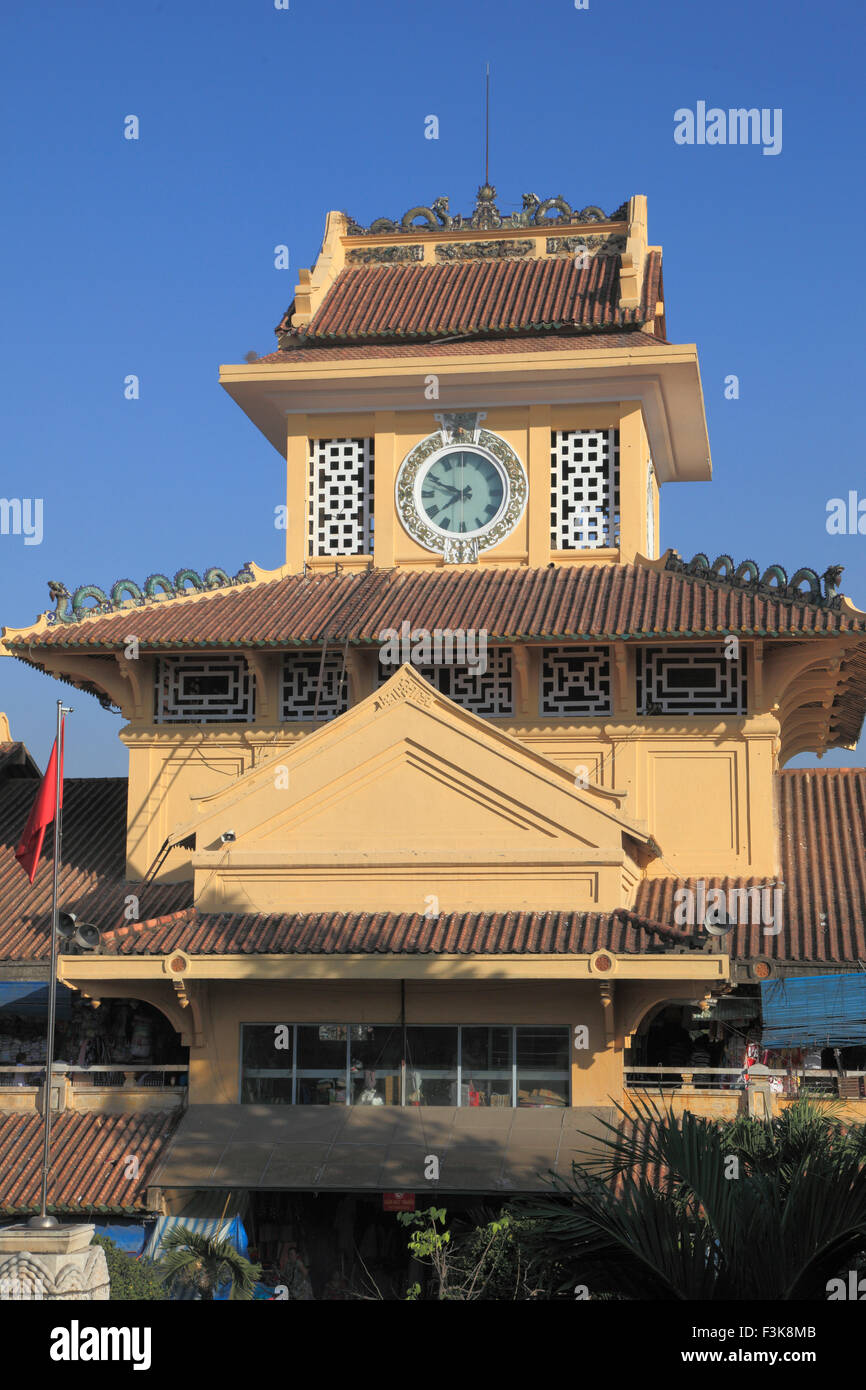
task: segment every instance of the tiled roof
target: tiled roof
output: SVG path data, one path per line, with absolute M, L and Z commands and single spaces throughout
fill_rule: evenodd
M 22 742 L 14 741 L 0 743 L 0 780 L 8 778 L 23 778 L 30 779 L 40 776 L 39 771 L 25 746 Z
M 639 885 L 634 914 L 562 912 L 458 913 L 431 919 L 418 914 L 363 913 L 279 914 L 202 914 L 191 907 L 191 883 L 141 886 L 124 880 L 126 782 L 122 779 L 68 779 L 65 784 L 64 861 L 61 871 L 61 902 L 107 932 L 105 946 L 124 955 L 162 954 L 179 948 L 191 954 L 345 953 L 570 954 L 605 948 L 626 954 L 644 951 L 651 945 L 688 945 L 689 932 L 674 925 L 677 888 L 697 886 L 697 879 L 647 879 Z M 764 935 L 760 925 L 738 926 L 724 942 L 738 959 L 767 958 L 820 963 L 866 961 L 866 769 L 785 770 L 777 779 L 784 924 L 779 936 Z M 35 792 L 35 782 L 15 781 L 0 788 L 0 961 L 46 961 L 49 952 L 48 921 L 51 896 L 51 855 L 45 851 L 32 889 L 13 854 Z M 766 887 L 767 880 L 707 877 L 706 888 Z M 141 923 L 121 926 L 126 894 L 141 895 Z
M 140 895 L 142 912 L 148 916 L 175 910 L 191 902 L 191 884 L 153 885 L 143 889 L 140 884 L 125 882 L 127 780 L 120 778 L 69 779 L 64 781 L 63 858 L 59 881 L 61 906 L 98 926 L 113 925 L 123 918 L 125 897 L 130 894 Z M 48 831 L 33 886 L 13 855 L 40 783 L 30 779 L 5 782 L 0 788 L 0 960 L 47 960 L 50 949 L 49 927 L 52 895 L 52 831 Z
M 368 343 L 307 347 L 297 345 L 257 358 L 252 366 L 275 364 L 382 358 L 425 357 L 434 356 L 445 357 L 555 351 L 594 351 L 641 347 L 664 348 L 669 345 L 664 338 L 635 328 L 627 332 L 613 331 L 602 333 L 573 335 L 566 338 L 561 334 L 543 334 L 519 338 L 512 337 L 450 342 L 406 343 Z
M 866 968 L 866 768 L 786 769 L 778 778 L 779 797 L 780 873 L 777 883 L 782 883 L 783 929 L 779 935 L 765 935 L 761 925 L 737 925 L 725 939 L 736 956 L 821 962 L 861 962 Z M 687 886 L 694 890 L 697 880 L 656 879 L 641 883 L 636 908 L 649 918 L 673 922 L 676 889 Z M 706 877 L 706 889 L 769 886 L 767 880 Z
M 178 1125 L 181 1110 L 116 1113 L 65 1111 L 53 1118 L 51 1132 L 51 1171 L 48 1190 L 48 1209 L 68 1214 L 86 1213 L 136 1215 L 147 1211 L 146 1191 Z M 0 1211 L 4 1216 L 23 1215 L 39 1210 L 43 1133 L 42 1118 L 37 1113 L 0 1112 Z M 139 1162 L 137 1176 L 130 1179 L 126 1160 L 133 1153 Z
M 190 909 L 155 920 L 121 927 L 105 936 L 105 949 L 125 955 L 163 954 L 180 948 L 191 955 L 321 954 L 326 955 L 359 954 L 508 954 L 583 954 L 603 947 L 632 954 L 646 949 L 648 934 L 611 914 L 570 912 L 454 913 L 428 918 L 421 914 L 375 913 L 251 914 L 206 914 Z M 649 933 L 677 944 L 688 939 L 680 931 Z
M 431 570 L 371 569 L 365 572 L 296 574 L 207 594 L 177 597 L 52 626 L 39 633 L 25 631 L 5 636 L 4 645 L 19 658 L 38 665 L 39 648 L 118 650 L 126 644 L 131 626 L 144 649 L 315 646 L 327 639 L 373 644 L 385 627 L 399 628 L 404 619 L 419 627 L 486 629 L 489 640 L 553 639 L 602 640 L 610 638 L 705 637 L 734 633 L 762 636 L 831 635 L 866 632 L 866 613 L 780 600 L 640 564 L 578 565 L 537 569 L 445 567 Z
M 629 955 L 654 947 L 688 948 L 695 942 L 690 928 L 675 926 L 676 890 L 687 886 L 696 892 L 698 879 L 646 879 L 639 885 L 634 913 L 531 912 L 443 914 L 432 919 L 420 914 L 375 913 L 259 914 L 203 914 L 192 908 L 108 933 L 104 946 L 122 955 L 145 956 L 181 949 L 191 955 L 255 954 L 482 954 L 585 954 L 602 948 Z M 740 961 L 764 956 L 775 960 L 822 964 L 866 962 L 866 769 L 795 769 L 778 776 L 781 867 L 780 881 L 785 884 L 782 933 L 766 936 L 761 925 L 737 926 L 721 945 Z M 707 890 L 770 886 L 766 879 L 707 877 L 703 881 Z
M 307 327 L 293 332 L 306 344 L 398 338 L 420 340 L 456 334 L 520 333 L 589 330 L 653 322 L 660 293 L 661 253 L 648 253 L 641 306 L 633 309 L 620 309 L 620 256 L 594 257 L 586 268 L 578 269 L 570 257 L 517 261 L 469 262 L 457 265 L 381 266 L 342 270 Z

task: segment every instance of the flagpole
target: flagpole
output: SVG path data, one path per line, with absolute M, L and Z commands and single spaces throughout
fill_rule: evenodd
M 56 765 L 52 902 L 47 1050 L 43 1097 L 43 1154 L 41 1188 L 40 1214 L 31 1218 L 28 1224 L 31 1228 L 46 1229 L 55 1228 L 60 1224 L 55 1216 L 47 1214 L 47 1198 L 50 1166 L 51 1102 L 55 1030 L 59 908 L 58 893 L 59 870 L 62 834 L 62 775 L 63 753 L 63 716 L 73 711 L 57 700 Z

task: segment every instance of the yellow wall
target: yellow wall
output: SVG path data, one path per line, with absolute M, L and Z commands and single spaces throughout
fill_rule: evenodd
M 572 1043 L 579 1024 L 589 1030 L 589 1048 L 576 1050 L 572 1044 L 571 1100 L 574 1106 L 606 1104 L 610 1097 L 621 1099 L 623 1067 L 621 1031 L 608 1039 L 599 989 L 595 983 L 508 983 L 481 981 L 448 984 L 407 980 L 405 987 L 406 1024 L 440 1023 L 568 1026 Z M 242 985 L 214 981 L 207 986 L 207 1045 L 190 1050 L 190 1103 L 237 1103 L 240 1095 L 240 1023 L 354 1023 L 399 1024 L 401 1016 L 401 982 L 394 980 L 379 983 L 317 982 Z M 622 985 L 623 1013 L 628 1014 L 630 1000 L 639 998 L 639 986 Z M 671 985 L 672 998 L 687 987 Z M 666 986 L 655 985 L 656 994 Z
M 526 471 L 530 487 L 526 510 L 514 530 L 498 545 L 481 553 L 480 564 L 545 566 L 553 559 L 562 564 L 632 561 L 637 553 L 646 554 L 646 461 L 649 456 L 649 444 L 640 407 L 631 402 L 602 405 L 559 406 L 533 405 L 491 408 L 481 426 L 504 439 L 518 455 Z M 402 461 L 418 443 L 441 428 L 434 415 L 448 410 L 447 402 L 432 402 L 415 412 L 373 412 L 365 414 L 290 415 L 287 439 L 287 500 L 288 518 L 286 562 L 292 573 L 302 569 L 305 561 L 314 568 L 333 568 L 334 557 L 310 557 L 307 544 L 308 469 L 309 439 L 374 437 L 375 471 L 375 555 L 340 558 L 341 567 L 363 566 L 371 557 L 376 567 L 408 566 L 425 568 L 442 566 L 442 557 L 418 545 L 403 528 L 395 508 L 395 483 Z M 620 430 L 620 544 L 618 548 L 556 551 L 550 545 L 550 430 L 611 428 Z M 419 375 L 419 398 L 423 399 L 423 376 Z
M 771 713 L 730 719 L 718 716 L 636 718 L 634 689 L 634 649 L 626 649 L 616 664 L 614 716 L 593 722 L 538 718 L 539 649 L 527 648 L 525 682 L 515 682 L 520 718 L 482 720 L 482 724 L 509 733 L 520 745 L 600 787 L 623 794 L 618 803 L 627 819 L 640 825 L 660 844 L 664 855 L 646 868 L 653 875 L 683 874 L 772 875 L 776 870 L 773 778 L 778 756 L 779 723 Z M 264 762 L 287 756 L 312 732 L 311 723 L 280 724 L 269 721 L 247 725 L 201 726 L 130 724 L 120 735 L 130 750 L 130 778 L 127 873 L 131 880 L 144 876 L 168 836 L 203 812 L 203 800 L 233 786 L 237 778 Z M 376 652 L 361 652 L 353 662 L 351 697 L 358 702 L 374 694 Z M 191 852 L 173 848 L 161 866 L 160 882 L 192 878 Z M 392 789 L 367 777 L 360 764 L 353 774 L 365 784 L 364 826 L 375 826 L 381 818 L 368 798 L 392 794 Z M 275 709 L 279 661 L 259 673 L 257 709 Z M 277 885 L 260 899 L 259 910 L 283 910 L 287 888 Z M 408 793 L 406 832 L 416 847 L 425 836 Z M 331 906 L 353 905 L 365 891 L 350 884 Z M 597 894 L 572 906 L 619 906 L 618 891 L 608 902 Z M 517 791 L 512 771 L 503 769 L 502 791 Z M 486 906 L 472 897 L 463 907 Z

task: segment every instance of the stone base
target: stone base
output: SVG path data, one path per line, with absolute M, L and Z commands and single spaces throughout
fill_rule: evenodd
M 104 1249 L 90 1244 L 94 1231 L 93 1224 L 81 1223 L 49 1229 L 36 1229 L 20 1224 L 0 1229 L 0 1301 L 63 1300 L 83 1301 L 108 1300 L 110 1296 L 108 1268 Z

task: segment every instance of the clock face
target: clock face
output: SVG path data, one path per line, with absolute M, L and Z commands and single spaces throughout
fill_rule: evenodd
M 509 490 L 505 471 L 497 461 L 479 450 L 451 448 L 439 453 L 419 473 L 415 487 L 415 496 L 418 512 L 429 525 L 444 534 L 469 538 L 479 536 L 495 523 L 505 507 Z
M 526 471 L 514 450 L 503 438 L 479 426 L 476 415 L 470 414 L 436 416 L 443 428 L 421 440 L 402 460 L 395 483 L 395 501 L 398 515 L 407 534 L 428 551 L 441 554 L 446 563 L 471 563 L 512 533 L 525 509 L 528 493 Z

